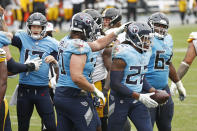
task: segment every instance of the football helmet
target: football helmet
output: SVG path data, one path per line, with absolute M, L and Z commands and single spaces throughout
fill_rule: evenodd
M 96 23 L 97 23 L 100 28 L 102 28 L 102 16 L 97 10 L 93 9 L 85 9 L 83 12 L 87 13 L 92 16 L 92 17 Z
M 114 8 L 108 8 L 104 10 L 102 14 L 103 19 L 104 18 L 108 18 L 111 19 L 109 25 L 109 26 L 113 26 L 114 25 L 122 20 L 122 16 L 120 11 L 118 9 Z
M 153 36 L 152 31 L 149 25 L 145 23 L 136 22 L 132 22 L 134 23 L 129 24 L 126 31 L 126 40 L 131 42 L 134 46 L 142 50 L 142 51 L 146 51 L 150 49 L 151 45 L 151 39 Z
M 87 41 L 94 41 L 96 39 L 95 34 L 96 31 L 95 31 L 98 26 L 94 21 L 95 20 L 91 17 L 92 16 L 88 14 L 83 12 L 78 12 L 80 13 L 75 14 L 72 18 L 70 30 L 72 31 L 76 31 L 83 32 L 85 36 Z
M 32 13 L 34 14 L 30 15 L 27 21 L 27 30 L 28 36 L 29 34 L 32 38 L 37 40 L 44 37 L 46 33 L 47 20 L 45 16 L 43 14 L 36 12 L 37 13 Z M 37 25 L 42 26 L 42 30 L 40 34 L 33 34 L 31 30 L 31 26 L 33 25 Z
M 169 26 L 169 20 L 164 13 L 159 12 L 152 14 L 148 19 L 148 23 L 151 28 L 152 28 L 154 35 L 160 39 L 163 39 L 167 34 Z

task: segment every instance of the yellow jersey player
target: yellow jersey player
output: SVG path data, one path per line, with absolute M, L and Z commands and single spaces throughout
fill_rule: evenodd
M 8 104 L 6 100 L 4 98 L 7 86 L 7 73 L 6 58 L 6 53 L 1 47 L 0 49 L 0 73 L 1 71 L 0 76 L 0 130 L 3 131 L 4 131 L 5 127 L 6 127 L 5 124 L 7 120 L 8 119 L 5 119 L 10 117 L 7 117 L 8 113 Z

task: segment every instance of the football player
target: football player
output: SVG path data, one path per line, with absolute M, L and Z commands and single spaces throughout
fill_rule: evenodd
M 173 54 L 172 50 L 173 46 L 173 41 L 171 35 L 167 33 L 169 26 L 169 21 L 165 14 L 159 12 L 152 14 L 148 19 L 148 23 L 152 29 L 154 34 L 152 50 L 152 54 L 148 66 L 148 71 L 145 75 L 146 78 L 149 84 L 156 89 L 165 90 L 170 94 L 169 88 L 168 85 L 168 77 L 173 81 L 176 83 L 180 90 L 180 96 L 185 97 L 186 93 L 182 83 L 176 73 L 176 71 L 171 61 L 172 56 Z M 150 108 L 151 120 L 153 127 L 155 122 L 156 122 L 159 131 L 171 131 L 171 123 L 173 116 L 174 108 L 174 104 L 171 97 L 170 96 L 167 103 L 163 105 L 159 106 L 155 108 Z
M 6 129 L 5 122 L 6 123 L 8 124 L 7 122 L 9 117 L 7 117 L 8 113 L 8 105 L 7 101 L 4 101 L 4 98 L 7 86 L 7 73 L 6 58 L 6 53 L 1 47 L 0 50 L 0 73 L 1 71 L 0 76 L 0 130 L 3 131 L 5 130 L 3 129 Z M 7 129 L 9 131 L 11 131 L 11 127 L 10 129 Z M 10 125 L 10 119 L 9 121 L 9 125 Z
M 3 30 L 1 31 L 0 32 L 0 48 L 4 49 L 6 53 L 7 69 L 12 74 L 14 74 L 22 72 L 26 72 L 35 71 L 37 68 L 38 70 L 41 63 L 40 59 L 35 59 L 30 61 L 25 64 L 15 62 L 11 55 L 10 51 L 9 50 L 8 44 L 10 44 L 13 37 L 12 33 L 4 32 L 2 31 L 7 31 L 7 27 L 3 18 L 4 12 L 4 10 L 1 6 L 0 8 L 0 26 L 0 30 Z M 3 112 L 5 113 L 1 114 L 1 122 L 0 123 L 1 129 L 5 130 L 6 131 L 11 131 L 11 124 L 9 115 L 8 104 L 6 99 L 4 98 L 2 103 L 1 106 L 1 113 Z M 6 72 L 4 73 L 5 75 L 6 73 Z M 1 74 L 3 75 L 3 73 Z M 2 92 L 3 94 L 3 91 Z
M 104 95 L 106 99 L 106 103 L 102 103 L 101 101 L 100 105 L 97 105 L 96 107 L 98 115 L 101 121 L 102 131 L 106 131 L 107 129 L 107 124 L 108 106 L 108 90 L 104 88 L 105 82 L 105 80 L 107 76 L 107 71 L 104 65 L 102 54 L 103 54 L 104 49 L 101 50 L 97 52 L 93 52 L 93 54 L 95 57 L 96 61 L 93 73 L 92 74 L 92 79 L 94 84 L 96 88 L 103 92 Z M 99 38 L 103 37 L 105 36 L 100 34 L 103 34 L 102 29 L 102 15 L 97 11 L 93 9 L 87 9 L 82 12 L 84 12 L 90 14 L 94 20 L 99 26 L 97 34 Z M 93 99 L 96 100 L 96 98 Z
M 103 19 L 103 30 L 104 32 L 109 29 L 111 28 L 115 28 L 120 26 L 121 24 L 122 15 L 121 14 L 119 10 L 115 8 L 109 8 L 105 9 L 102 13 Z
M 96 60 L 93 57 L 92 52 L 98 51 L 102 49 L 113 41 L 117 36 L 119 34 L 124 31 L 124 25 L 114 32 L 106 36 L 95 41 L 95 30 L 98 25 L 94 21 L 92 17 L 89 14 L 82 12 L 76 14 L 72 18 L 71 29 L 70 27 L 71 32 L 69 37 L 65 37 L 59 44 L 60 48 L 59 53 L 59 66 L 60 66 L 58 83 L 57 83 L 55 96 L 54 101 L 57 113 L 57 130 L 60 131 L 71 130 L 74 128 L 78 131 L 95 131 L 99 124 L 100 126 L 100 121 L 96 112 L 95 108 L 93 107 L 93 103 L 89 92 L 93 93 L 93 94 L 102 99 L 103 103 L 105 100 L 103 93 L 96 88 L 92 83 L 91 76 L 93 70 L 93 66 Z
M 104 20 L 103 25 L 103 31 L 105 31 L 105 34 L 108 34 L 114 31 L 120 27 L 121 25 L 122 15 L 121 13 L 118 9 L 114 8 L 108 8 L 104 10 L 102 14 Z M 124 33 L 119 34 L 116 40 L 115 40 L 108 46 L 104 49 L 102 56 L 104 64 L 108 72 L 111 72 L 110 71 L 110 69 L 112 62 L 111 54 L 113 46 L 122 42 L 126 40 L 125 39 L 126 32 L 122 32 Z M 110 73 L 108 73 L 108 74 L 103 90 L 108 97 L 107 96 L 107 101 L 108 103 L 109 95 L 109 89 L 110 77 Z M 129 131 L 131 130 L 131 126 L 129 120 L 128 120 L 125 122 L 124 131 Z M 105 107 L 106 109 L 108 105 L 106 105 Z M 106 111 L 107 109 L 103 110 Z
M 57 55 L 58 50 L 57 41 L 50 37 L 45 37 L 47 21 L 45 16 L 40 13 L 36 12 L 29 16 L 27 23 L 27 32 L 23 31 L 17 32 L 13 37 L 11 44 L 16 47 L 20 50 L 20 62 L 23 63 L 28 61 L 37 57 L 42 60 L 42 64 L 38 70 L 33 72 L 25 73 L 20 73 L 19 78 L 19 84 L 17 100 L 17 107 L 18 129 L 20 131 L 28 131 L 30 122 L 30 119 L 33 112 L 34 104 L 47 130 L 54 131 L 56 130 L 55 117 L 52 102 L 49 94 L 48 87 L 49 78 L 48 77 L 49 69 L 49 65 L 52 64 L 56 65 L 57 64 L 55 59 Z
M 188 44 L 188 48 L 184 58 L 179 67 L 177 73 L 180 79 L 182 79 L 186 74 L 189 69 L 190 66 L 195 58 L 197 54 L 197 32 L 192 32 L 189 36 L 188 40 L 187 41 L 189 45 Z M 173 82 L 172 83 L 170 89 L 172 95 L 175 95 L 177 89 L 177 85 Z M 178 88 L 178 92 L 180 92 L 179 90 Z
M 126 120 L 127 120 L 127 115 L 139 131 L 152 131 L 151 118 L 147 108 L 153 108 L 158 106 L 157 102 L 149 97 L 154 94 L 154 92 L 145 94 L 142 94 L 142 85 L 146 83 L 144 76 L 147 71 L 147 66 L 150 59 L 151 53 L 151 28 L 145 23 L 140 23 L 134 22 L 129 24 L 127 28 L 126 37 L 126 41 L 122 43 L 115 46 L 112 52 L 112 62 L 110 74 L 110 86 L 111 88 L 109 102 L 110 106 L 109 108 L 108 131 L 123 131 L 123 127 Z M 150 89 L 153 87 L 146 87 Z

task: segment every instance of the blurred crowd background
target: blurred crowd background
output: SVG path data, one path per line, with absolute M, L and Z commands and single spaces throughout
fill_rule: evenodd
M 5 19 L 10 31 L 15 31 L 19 29 L 23 29 L 25 27 L 25 23 L 29 15 L 34 12 L 41 12 L 46 16 L 49 21 L 53 23 L 56 31 L 68 31 L 71 19 L 74 14 L 88 8 L 93 8 L 101 12 L 106 8 L 114 7 L 120 9 L 123 15 L 123 21 L 127 21 L 132 20 L 139 21 L 138 17 L 145 15 L 155 12 L 160 11 L 169 14 L 176 14 L 179 18 L 180 24 L 189 24 L 193 19 L 193 22 L 197 23 L 197 0 L 0 0 L 0 4 L 5 10 Z

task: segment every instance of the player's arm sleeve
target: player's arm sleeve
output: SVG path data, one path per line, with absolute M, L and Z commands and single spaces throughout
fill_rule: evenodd
M 22 42 L 20 38 L 17 36 L 13 36 L 13 38 L 11 42 L 11 46 L 12 45 L 16 47 L 20 50 L 21 50 L 22 46 Z
M 153 88 L 148 82 L 144 76 L 143 83 L 142 90 L 146 92 L 149 92 L 151 88 Z
M 127 87 L 121 83 L 122 78 L 123 80 L 124 72 L 122 71 L 111 71 L 110 74 L 110 85 L 111 89 L 112 89 L 117 92 L 121 95 L 125 96 L 126 97 L 131 97 L 133 92 L 132 90 L 131 90 Z
M 27 72 L 28 70 L 28 65 L 16 62 L 15 61 L 12 57 L 11 59 L 7 61 L 7 67 L 8 71 L 14 74 L 20 73 L 23 72 Z

